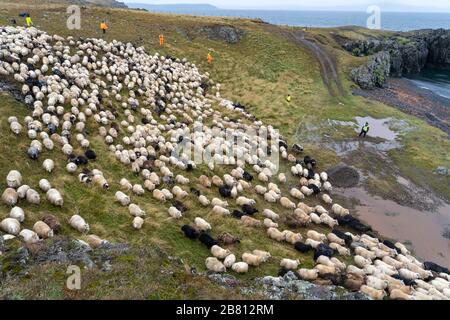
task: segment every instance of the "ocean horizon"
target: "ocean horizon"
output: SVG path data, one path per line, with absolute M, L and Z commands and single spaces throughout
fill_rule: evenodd
M 233 17 L 238 18 L 260 19 L 271 24 L 296 26 L 303 27 L 337 27 L 352 26 L 367 27 L 367 20 L 371 14 L 361 11 L 311 11 L 289 10 L 250 10 L 211 8 L 207 8 L 183 6 L 179 7 L 175 6 L 155 6 L 137 3 L 126 3 L 130 8 L 137 9 L 145 9 L 152 12 L 201 16 Z M 389 11 L 385 12 L 381 11 L 381 29 L 395 31 L 408 31 L 422 29 L 440 29 L 438 28 L 450 29 L 450 12 L 393 12 Z

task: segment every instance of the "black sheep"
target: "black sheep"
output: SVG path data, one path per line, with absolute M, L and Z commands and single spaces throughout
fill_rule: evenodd
M 314 184 L 309 184 L 307 187 L 312 190 L 313 190 L 314 195 L 315 194 L 319 194 L 321 190 L 320 189 L 319 187 Z
M 415 281 L 414 280 L 410 280 L 402 277 L 398 274 L 395 274 L 391 276 L 394 277 L 392 278 L 403 281 L 406 286 L 411 286 L 416 285 Z
M 398 254 L 398 249 L 393 242 L 392 242 L 388 240 L 383 240 L 383 244 L 390 248 L 395 250 Z
M 29 147 L 27 151 L 28 157 L 29 155 L 30 159 L 33 159 L 34 160 L 38 158 L 39 154 L 39 150 L 37 148 L 33 147 Z
M 227 198 L 231 197 L 231 189 L 227 186 L 223 185 L 219 187 L 219 192 L 222 197 Z
M 288 149 L 288 146 L 286 142 L 282 140 L 279 140 L 279 147 L 283 147 L 287 149 Z
M 450 275 L 450 270 L 437 264 L 433 262 L 427 261 L 428 262 L 424 262 L 424 266 L 425 270 L 430 270 L 439 273 L 445 273 Z
M 251 182 L 254 178 L 251 174 L 246 171 L 244 171 L 243 175 L 243 179 L 246 181 Z
M 238 210 L 233 210 L 232 215 L 234 217 L 239 219 L 246 214 L 244 214 L 244 213 Z
M 146 118 L 142 118 L 141 123 L 142 121 L 142 124 L 146 125 L 144 124 L 149 124 L 150 122 L 151 121 Z
M 49 135 L 50 135 L 54 134 L 57 130 L 57 128 L 55 124 L 51 123 L 49 125 L 48 123 L 47 129 L 48 127 Z
M 344 240 L 346 245 L 349 246 L 353 242 L 352 237 L 337 229 L 333 229 L 332 232 L 334 234 L 338 237 Z
M 298 251 L 302 253 L 306 253 L 312 249 L 312 247 L 301 242 L 297 242 L 294 244 L 294 248 Z
M 186 171 L 192 171 L 194 168 L 192 164 L 193 163 L 188 163 L 186 166 Z
M 191 239 L 195 239 L 199 237 L 199 234 L 197 230 L 192 227 L 188 225 L 183 225 L 181 228 L 182 231 L 184 232 L 185 236 Z
M 187 207 L 181 202 L 177 200 L 173 200 L 175 201 L 172 201 L 172 205 L 176 208 L 181 212 L 185 212 L 187 211 Z
M 208 249 L 215 245 L 219 245 L 219 242 L 210 236 L 209 234 L 205 233 L 201 233 L 199 237 L 200 242 L 206 245 Z
M 314 260 L 317 260 L 318 257 L 322 255 L 325 256 L 330 257 L 334 255 L 335 252 L 336 251 L 327 245 L 322 243 L 320 243 L 317 247 L 314 254 Z
M 311 169 L 315 167 L 317 163 L 316 164 L 316 160 L 307 155 L 308 156 L 305 156 L 303 161 L 305 165 L 306 165 L 308 169 Z
M 198 197 L 201 195 L 200 191 L 198 189 L 191 187 L 190 190 L 191 193 Z
M 310 179 L 314 179 L 315 177 L 315 172 L 311 169 L 309 169 L 308 172 L 308 176 L 305 178 Z
M 88 159 L 84 156 L 78 156 L 75 161 L 75 164 L 80 165 L 87 165 L 88 163 Z
M 247 204 L 244 204 L 242 207 L 242 209 L 246 216 L 247 215 L 252 215 L 258 212 L 258 210 Z
M 303 147 L 301 145 L 295 144 L 292 147 L 292 151 L 295 153 L 299 153 L 303 152 Z
M 90 160 L 96 160 L 96 155 L 95 151 L 94 151 L 90 149 L 88 149 L 85 153 L 86 158 Z

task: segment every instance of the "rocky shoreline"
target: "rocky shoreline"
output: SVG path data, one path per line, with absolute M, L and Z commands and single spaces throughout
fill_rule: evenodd
M 358 89 L 353 90 L 353 94 L 361 96 L 390 105 L 404 112 L 418 117 L 425 120 L 429 124 L 442 130 L 447 133 L 450 139 L 450 99 L 442 97 L 429 90 L 421 88 L 409 79 L 403 78 L 392 78 L 387 81 L 385 88 L 375 88 L 370 90 Z

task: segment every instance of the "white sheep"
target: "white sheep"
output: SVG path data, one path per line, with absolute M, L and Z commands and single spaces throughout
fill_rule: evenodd
M 226 268 L 228 268 L 232 267 L 233 263 L 234 265 L 236 261 L 236 256 L 234 254 L 230 254 L 226 256 L 223 263 L 224 264 Z
M 16 170 L 10 170 L 6 178 L 7 187 L 16 189 L 22 185 L 22 176 L 20 172 Z
M 205 265 L 208 270 L 216 272 L 225 272 L 226 270 L 226 268 L 222 262 L 220 261 L 215 257 L 208 257 L 205 262 Z
M 230 215 L 230 211 L 229 210 L 222 207 L 218 205 L 215 205 L 212 210 L 213 213 L 221 215 Z
M 145 192 L 144 187 L 143 189 L 142 185 L 138 184 L 134 184 L 132 188 L 132 192 L 137 195 L 140 196 L 144 194 Z
M 144 219 L 140 217 L 137 216 L 133 219 L 132 224 L 133 228 L 137 229 L 141 229 L 144 223 Z
M 196 217 L 194 220 L 195 225 L 196 225 L 199 230 L 204 231 L 211 230 L 211 225 L 205 220 L 199 217 Z
M 16 206 L 11 209 L 9 216 L 11 218 L 13 218 L 17 220 L 21 223 L 25 220 L 25 214 L 23 209 L 19 207 Z
M 181 211 L 180 211 L 176 208 L 172 206 L 168 209 L 168 211 L 169 215 L 173 218 L 175 219 L 179 219 L 183 216 L 182 215 Z
M 27 185 L 23 185 L 21 186 L 17 189 L 17 194 L 20 199 L 24 199 L 26 196 L 27 190 L 31 188 Z
M 284 269 L 292 270 L 297 269 L 300 262 L 297 258 L 297 260 L 294 260 L 285 258 L 281 260 L 280 265 L 280 266 L 286 268 Z
M 280 203 L 284 208 L 291 209 L 295 209 L 296 207 L 295 203 L 294 203 L 289 199 L 285 197 L 281 197 L 280 199 Z
M 70 218 L 69 223 L 73 228 L 82 233 L 87 233 L 89 230 L 90 229 L 88 224 L 81 216 L 77 215 L 74 215 Z
M 51 159 L 45 159 L 43 162 L 43 166 L 44 170 L 50 173 L 52 172 L 55 166 L 54 161 Z
M 308 230 L 306 234 L 307 237 L 320 242 L 325 242 L 323 241 L 327 240 L 327 236 L 324 234 L 318 232 L 314 230 Z
M 45 222 L 41 221 L 38 221 L 34 224 L 33 229 L 39 237 L 43 238 L 44 239 L 53 237 L 54 234 L 53 231 Z
M 47 200 L 52 204 L 56 206 L 63 206 L 64 200 L 63 202 L 63 198 L 61 194 L 57 189 L 52 188 L 47 191 L 46 196 Z
M 9 187 L 4 190 L 4 191 L 1 198 L 2 198 L 2 200 L 6 205 L 13 206 L 17 204 L 18 200 L 18 195 L 16 190 L 10 187 Z
M 0 229 L 4 232 L 8 234 L 17 236 L 19 234 L 20 230 L 20 225 L 19 221 L 13 218 L 4 218 L 0 223 Z
M 258 266 L 263 262 L 263 258 L 262 257 L 251 253 L 246 252 L 242 254 L 242 258 L 243 262 L 244 262 L 251 266 Z
M 39 182 L 39 187 L 42 191 L 46 192 L 51 189 L 51 185 L 49 181 L 46 179 L 41 179 Z
M 129 204 L 128 208 L 130 215 L 137 217 L 142 217 L 146 215 L 145 211 L 143 210 L 137 205 L 133 203 L 132 203 L 130 204 Z
M 211 248 L 211 252 L 213 256 L 217 258 L 222 260 L 226 258 L 227 256 L 231 254 L 231 253 L 228 249 L 224 249 L 217 245 L 213 245 Z
M 231 268 L 233 268 L 231 269 L 237 273 L 247 273 L 249 265 L 245 262 L 237 262 L 233 264 Z
M 26 198 L 27 202 L 31 203 L 32 204 L 39 204 L 40 202 L 40 196 L 38 192 L 33 189 L 29 188 L 28 189 L 26 192 Z
M 252 254 L 256 255 L 262 258 L 262 262 L 267 262 L 271 257 L 271 256 L 270 252 L 260 250 L 256 249 L 252 251 Z
M 40 240 L 40 239 L 37 233 L 31 230 L 27 229 L 22 229 L 19 234 L 22 238 L 25 243 L 30 244 L 34 244 L 39 242 Z
M 127 206 L 129 205 L 131 201 L 129 197 L 129 196 L 120 191 L 118 191 L 115 193 L 115 197 L 118 202 L 123 206 Z
M 308 269 L 302 268 L 297 271 L 297 272 L 301 279 L 308 281 L 313 281 L 317 279 L 318 277 L 318 270 L 316 269 Z

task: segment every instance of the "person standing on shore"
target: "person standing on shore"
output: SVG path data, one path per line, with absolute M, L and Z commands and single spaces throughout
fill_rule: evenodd
M 367 133 L 368 133 L 369 129 L 369 125 L 367 121 L 364 126 L 363 126 L 359 135 L 359 137 L 363 136 L 363 138 L 365 138 Z

